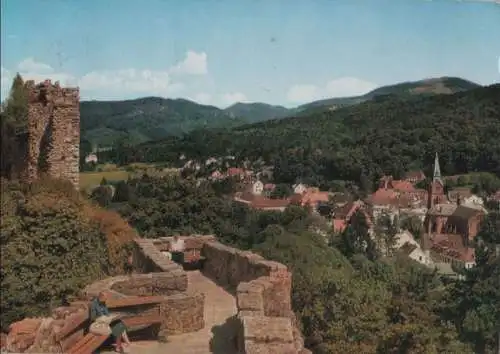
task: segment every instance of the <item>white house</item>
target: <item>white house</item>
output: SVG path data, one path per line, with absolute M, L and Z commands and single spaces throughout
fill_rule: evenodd
M 477 205 L 483 206 L 484 204 L 484 202 L 482 198 L 476 195 L 472 195 L 468 197 L 465 197 L 462 204 L 467 206 L 472 205 L 472 206 Z
M 97 163 L 98 161 L 97 155 L 92 153 L 88 155 L 85 158 L 85 163 Z
M 299 183 L 292 186 L 295 194 L 302 194 L 307 190 L 307 186 L 301 183 Z
M 420 245 L 414 238 L 412 234 L 409 231 L 405 230 L 395 235 L 395 240 L 396 238 L 395 248 L 403 252 L 410 258 L 417 262 L 430 267 L 434 266 L 432 259 L 429 254 L 423 251 Z
M 212 157 L 208 158 L 205 162 L 205 165 L 208 166 L 212 164 L 214 164 L 218 162 L 218 160 L 216 158 Z
M 258 180 L 252 184 L 252 194 L 257 195 L 261 195 L 263 192 L 264 188 L 264 184 L 259 180 Z

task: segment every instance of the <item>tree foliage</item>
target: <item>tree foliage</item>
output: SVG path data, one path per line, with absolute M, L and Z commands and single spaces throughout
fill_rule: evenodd
M 314 232 L 318 221 L 308 209 L 297 206 L 290 206 L 283 212 L 256 211 L 218 195 L 210 183 L 197 184 L 193 181 L 179 179 L 175 177 L 154 178 L 145 176 L 127 182 L 135 197 L 133 201 L 123 202 L 118 210 L 135 227 L 144 235 L 155 237 L 180 233 L 213 233 L 224 243 L 256 252 L 267 258 L 286 264 L 293 273 L 292 304 L 305 336 L 307 346 L 317 353 L 471 353 L 469 345 L 459 342 L 456 329 L 442 323 L 438 311 L 441 299 L 445 295 L 443 285 L 436 273 L 403 257 L 383 258 L 378 254 L 369 235 L 365 215 L 361 212 L 356 214 L 347 232 L 329 247 L 325 237 Z
M 364 193 L 372 187 L 372 182 L 383 174 L 391 174 L 398 179 L 408 170 L 420 168 L 430 175 L 435 152 L 439 153 L 443 175 L 450 175 L 479 171 L 488 171 L 500 175 L 500 122 L 500 84 L 450 95 L 402 99 L 397 97 L 381 101 L 370 101 L 337 110 L 314 113 L 308 116 L 269 121 L 240 127 L 230 130 L 188 134 L 182 138 L 169 139 L 159 142 L 147 143 L 122 152 L 131 161 L 176 161 L 181 154 L 194 158 L 204 159 L 210 156 L 224 156 L 229 152 L 239 159 L 264 160 L 275 167 L 274 174 L 275 183 L 294 183 L 298 177 L 306 184 L 327 187 L 334 180 L 363 182 Z
M 2 252 L 1 285 L 2 290 L 0 319 L 3 330 L 10 322 L 29 316 L 45 315 L 51 307 L 60 305 L 69 296 L 74 294 L 87 284 L 98 279 L 107 274 L 122 274 L 125 261 L 125 247 L 132 239 L 133 231 L 118 215 L 97 209 L 82 199 L 71 183 L 63 181 L 44 179 L 28 185 L 1 179 L 2 196 L 0 241 Z

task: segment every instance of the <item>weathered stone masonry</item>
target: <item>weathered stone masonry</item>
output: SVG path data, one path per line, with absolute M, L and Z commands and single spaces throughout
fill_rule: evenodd
M 139 314 L 160 313 L 162 317 L 161 331 L 165 334 L 175 334 L 199 331 L 204 327 L 204 294 L 191 291 L 185 271 L 178 265 L 170 261 L 160 253 L 172 242 L 170 237 L 154 239 L 135 239 L 134 269 L 140 274 L 108 278 L 92 283 L 83 290 L 79 301 L 72 302 L 70 306 L 55 309 L 49 318 L 28 319 L 12 324 L 6 343 L 7 348 L 16 352 L 32 352 L 61 353 L 81 339 L 88 322 L 82 322 L 88 315 L 87 300 L 104 290 L 114 297 L 121 297 L 143 295 L 161 295 L 165 298 L 160 304 L 139 306 L 127 310 Z M 311 352 L 303 347 L 303 339 L 291 307 L 291 274 L 283 264 L 266 260 L 257 254 L 232 248 L 218 243 L 213 235 L 184 237 L 186 248 L 185 256 L 202 254 L 206 259 L 203 274 L 225 288 L 232 288 L 236 294 L 238 312 L 233 322 L 236 327 L 235 352 L 242 354 L 306 354 Z M 74 323 L 83 323 L 76 327 Z
M 80 131 L 79 88 L 61 88 L 58 82 L 52 84 L 50 80 L 35 85 L 34 81 L 27 81 L 25 85 L 28 93 L 28 141 L 26 161 L 23 171 L 24 181 L 31 182 L 39 177 L 41 173 L 45 173 L 52 177 L 70 180 L 77 188 L 79 180 L 79 153 Z
M 298 327 L 297 321 L 291 307 L 291 285 L 292 277 L 286 266 L 277 262 L 269 261 L 258 255 L 248 251 L 244 251 L 229 247 L 217 242 L 214 236 L 194 236 L 190 237 L 182 237 L 185 241 L 186 253 L 203 255 L 206 259 L 202 272 L 221 286 L 232 288 L 236 290 L 237 305 L 238 310 L 237 321 L 239 328 L 237 341 L 238 347 L 238 353 L 251 354 L 306 354 L 311 352 L 304 348 L 302 335 Z M 153 241 L 158 249 L 165 249 L 172 237 L 164 237 Z

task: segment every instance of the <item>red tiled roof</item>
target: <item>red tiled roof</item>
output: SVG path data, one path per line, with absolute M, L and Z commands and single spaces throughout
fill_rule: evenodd
M 308 192 L 310 191 L 303 193 L 302 200 L 301 198 L 302 205 L 311 204 L 315 204 L 319 202 L 328 202 L 329 200 L 330 193 L 328 192 L 318 192 L 320 191 L 314 192 Z
M 227 175 L 229 176 L 233 176 L 240 175 L 244 174 L 244 170 L 241 168 L 236 168 L 232 167 L 227 170 Z
M 345 221 L 341 219 L 334 219 L 333 222 L 333 231 L 338 232 L 343 232 L 347 226 Z
M 392 200 L 396 198 L 396 194 L 393 190 L 381 188 L 380 188 L 371 195 L 369 199 L 372 204 L 377 205 L 385 205 L 390 204 Z
M 425 174 L 420 170 L 416 171 L 410 171 L 405 174 L 405 179 L 425 179 Z
M 275 184 L 269 183 L 264 185 L 264 189 L 269 190 L 274 190 L 276 186 Z
M 499 189 L 496 193 L 491 196 L 491 199 L 496 201 L 500 201 L 500 191 Z
M 288 199 L 272 199 L 264 197 L 259 195 L 255 195 L 250 192 L 243 192 L 235 195 L 235 197 L 247 202 L 250 206 L 257 209 L 278 208 L 283 208 L 288 206 L 291 202 L 290 198 Z
M 296 204 L 301 204 L 302 199 L 302 195 L 300 194 L 293 194 L 289 199 L 291 203 Z
M 286 208 L 289 204 L 290 206 L 290 200 L 288 199 L 274 199 L 266 198 L 259 196 L 258 196 L 251 202 L 251 206 L 257 209 L 278 208 Z
M 415 189 L 412 183 L 408 181 L 397 180 L 393 180 L 392 182 L 392 186 L 394 190 L 406 192 L 411 192 L 415 191 Z
M 452 234 L 448 235 L 444 234 L 434 236 L 432 247 L 431 246 L 432 250 L 439 254 L 458 260 L 465 262 L 474 262 L 475 256 L 473 248 L 468 247 L 464 246 L 463 242 L 460 235 L 456 235 Z

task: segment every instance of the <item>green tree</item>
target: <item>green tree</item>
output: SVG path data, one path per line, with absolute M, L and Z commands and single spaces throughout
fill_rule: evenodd
M 5 108 L 3 113 L 8 121 L 12 123 L 15 128 L 16 134 L 23 133 L 27 131 L 28 116 L 28 98 L 23 79 L 18 72 L 13 80 L 9 96 L 6 101 Z
M 275 199 L 284 199 L 292 195 L 293 191 L 289 184 L 280 183 L 275 186 L 274 190 L 270 193 L 270 198 Z
M 396 215 L 392 221 L 390 215 L 386 214 L 382 214 L 377 220 L 375 224 L 374 230 L 377 240 L 379 244 L 379 249 L 383 250 L 385 255 L 390 256 L 393 254 L 397 240 L 396 237 L 398 230 L 397 224 L 398 220 Z
M 15 182 L 2 181 L 2 206 L 0 240 L 2 251 L 1 285 L 2 291 L 0 316 L 2 329 L 6 328 L 11 322 L 26 317 L 43 315 L 53 306 L 58 306 L 68 296 L 73 294 L 90 282 L 97 279 L 107 272 L 109 267 L 105 236 L 99 229 L 98 225 L 84 214 L 85 207 L 71 184 L 61 181 L 50 182 L 39 181 L 29 187 L 20 185 Z
M 373 260 L 378 257 L 378 252 L 376 244 L 369 234 L 369 227 L 364 212 L 358 209 L 351 218 L 350 224 L 348 226 L 340 235 L 338 239 L 334 241 L 334 245 L 347 257 L 350 258 L 357 254 L 367 255 L 368 259 Z
M 476 253 L 476 266 L 463 272 L 464 279 L 458 280 L 451 286 L 443 309 L 444 317 L 455 324 L 462 338 L 473 344 L 476 352 L 481 353 L 494 353 L 497 337 L 500 330 L 500 257 L 497 252 L 496 246 L 500 244 L 500 217 L 498 213 L 490 213 L 485 219 L 477 236 Z
M 415 239 L 420 240 L 424 232 L 424 226 L 421 220 L 418 216 L 408 216 L 401 219 L 401 228 L 405 230 L 407 230 L 413 235 Z
M 108 185 L 100 185 L 92 190 L 91 197 L 91 199 L 97 202 L 100 206 L 105 207 L 110 206 L 108 205 L 112 202 L 113 196 L 112 187 Z

